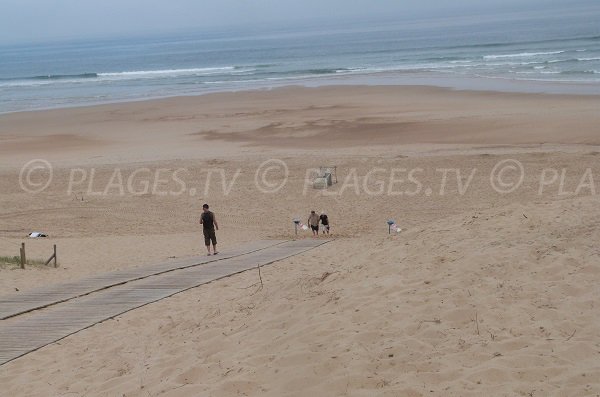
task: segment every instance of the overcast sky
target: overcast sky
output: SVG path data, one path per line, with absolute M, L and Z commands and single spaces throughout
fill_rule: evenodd
M 354 18 L 384 19 L 469 14 L 491 14 L 506 10 L 533 9 L 547 10 L 551 7 L 569 7 L 598 4 L 598 0 L 383 0 L 93 0 L 0 0 L 0 43 L 5 44 L 52 41 L 51 40 L 96 38 L 153 33 L 157 34 L 180 31 L 203 30 L 213 27 L 268 27 L 275 24 L 298 25 L 314 20 L 340 22 Z

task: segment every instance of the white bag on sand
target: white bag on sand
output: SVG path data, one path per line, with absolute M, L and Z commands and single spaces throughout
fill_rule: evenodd
M 31 232 L 28 236 L 28 237 L 33 238 L 38 238 L 47 237 L 47 235 L 41 232 Z

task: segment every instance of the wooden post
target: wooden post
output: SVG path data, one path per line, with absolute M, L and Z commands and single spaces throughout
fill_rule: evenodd
M 25 243 L 23 242 L 21 246 L 20 252 L 21 262 L 21 269 L 25 269 L 26 259 L 25 247 Z
M 57 252 L 56 246 L 54 243 L 53 248 L 53 253 L 44 264 L 44 266 L 47 266 L 53 259 L 54 261 L 54 266 L 56 269 L 57 265 L 57 255 L 56 250 Z

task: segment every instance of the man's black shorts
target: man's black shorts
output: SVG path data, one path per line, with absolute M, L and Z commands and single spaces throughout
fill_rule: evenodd
M 311 229 L 314 231 L 318 232 L 319 231 L 319 227 L 317 224 L 316 226 L 312 225 L 311 224 Z
M 206 230 L 203 230 L 205 241 L 205 245 L 208 246 L 211 244 L 211 240 L 212 242 L 212 244 L 215 245 L 217 244 L 215 229 L 210 229 Z

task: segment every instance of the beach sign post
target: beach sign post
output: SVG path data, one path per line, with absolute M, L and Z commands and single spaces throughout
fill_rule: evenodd
M 298 226 L 300 223 L 300 219 L 296 218 L 295 219 L 294 217 L 293 222 L 295 226 L 295 235 L 298 235 Z

